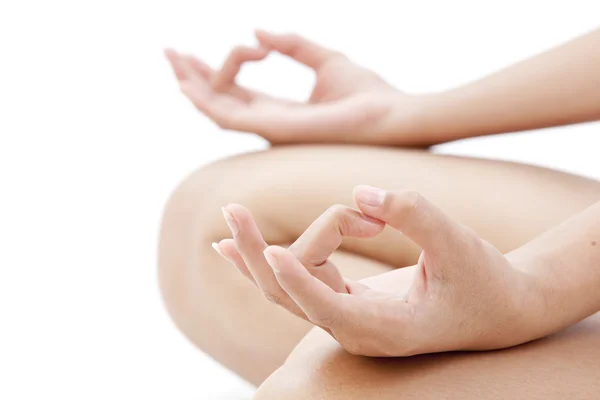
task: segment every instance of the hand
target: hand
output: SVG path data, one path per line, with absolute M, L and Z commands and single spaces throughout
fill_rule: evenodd
M 359 185 L 355 191 L 355 200 L 361 212 L 341 206 L 335 206 L 320 216 L 288 250 L 277 246 L 267 247 L 248 211 L 239 205 L 228 205 L 224 211 L 235 238 L 222 241 L 214 247 L 259 287 L 269 299 L 327 331 L 350 353 L 371 356 L 405 356 L 424 353 L 459 350 L 480 350 L 504 348 L 536 339 L 546 333 L 538 315 L 540 304 L 529 275 L 513 266 L 505 256 L 471 230 L 453 220 L 416 193 L 387 191 Z M 424 250 L 415 269 L 412 285 L 406 292 L 396 278 L 403 270 L 397 270 L 358 282 L 344 280 L 328 257 L 340 244 L 344 236 L 371 237 L 381 232 L 385 223 L 400 231 Z
M 274 144 L 313 142 L 383 144 L 410 144 L 416 140 L 408 137 L 399 119 L 396 111 L 408 118 L 415 112 L 417 96 L 410 96 L 397 91 L 376 74 L 355 64 L 342 54 L 325 48 L 296 35 L 287 34 L 283 35 L 257 31 L 256 36 L 260 46 L 256 48 L 238 47 L 232 51 L 220 70 L 214 70 L 201 61 L 191 56 L 179 54 L 172 50 L 167 50 L 166 55 L 174 70 L 182 91 L 200 111 L 224 129 L 256 133 Z M 316 75 L 316 84 L 307 104 L 280 99 L 241 87 L 234 81 L 244 62 L 262 60 L 272 51 L 276 51 L 312 68 Z

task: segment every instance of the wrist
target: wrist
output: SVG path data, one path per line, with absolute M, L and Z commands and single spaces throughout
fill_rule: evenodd
M 508 253 L 507 257 L 519 273 L 524 283 L 521 291 L 524 316 L 531 332 L 532 340 L 546 336 L 558 331 L 578 321 L 577 301 L 578 293 L 572 293 L 573 286 L 569 285 L 564 276 L 556 273 L 556 271 L 543 254 L 536 255 L 517 250 L 516 252 Z
M 544 277 L 529 270 L 528 266 L 520 264 L 513 264 L 519 277 L 519 285 L 515 286 L 514 295 L 517 299 L 516 303 L 518 307 L 515 311 L 519 315 L 521 332 L 523 339 L 521 342 L 526 342 L 544 337 L 558 330 L 556 326 L 556 321 L 555 316 L 551 315 L 551 310 L 548 306 L 548 295 L 549 297 L 548 283 Z
M 440 123 L 441 117 L 439 110 L 443 103 L 445 94 L 441 93 L 407 94 L 399 92 L 394 97 L 384 127 L 385 135 L 390 144 L 396 145 L 420 147 L 426 147 L 446 142 L 454 139 L 449 134 L 446 124 Z

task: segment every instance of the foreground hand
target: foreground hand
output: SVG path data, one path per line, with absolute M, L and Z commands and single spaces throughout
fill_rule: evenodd
M 234 264 L 265 293 L 266 297 L 327 331 L 350 353 L 371 356 L 401 356 L 442 351 L 495 349 L 516 345 L 542 336 L 535 320 L 537 306 L 528 275 L 514 267 L 500 252 L 469 229 L 454 221 L 416 193 L 384 191 L 360 185 L 355 192 L 355 199 L 361 213 L 343 206 L 335 206 L 326 212 L 288 249 L 275 246 L 267 247 L 248 211 L 239 205 L 228 205 L 224 211 L 229 225 L 233 227 L 234 239 L 226 239 L 215 245 L 216 249 Z M 400 290 L 394 279 L 399 271 L 394 271 L 358 282 L 345 281 L 327 257 L 340 245 L 344 236 L 371 237 L 379 233 L 384 225 L 380 220 L 397 229 L 424 249 L 414 270 L 414 280 L 409 290 Z
M 410 144 L 415 141 L 402 134 L 403 128 L 399 122 L 398 114 L 410 116 L 416 108 L 416 96 L 409 96 L 394 89 L 376 74 L 357 65 L 341 54 L 318 45 L 296 35 L 286 34 L 280 35 L 257 30 L 256 34 L 260 47 L 237 47 L 232 51 L 220 70 L 214 70 L 201 61 L 191 56 L 179 54 L 172 50 L 167 50 L 166 55 L 174 70 L 182 91 L 198 109 L 222 128 L 259 134 L 273 144 L 290 143 L 321 142 L 383 144 Z M 245 62 L 263 60 L 272 51 L 279 52 L 312 69 L 316 75 L 316 84 L 308 103 L 299 103 L 280 99 L 244 88 L 236 84 L 236 76 Z

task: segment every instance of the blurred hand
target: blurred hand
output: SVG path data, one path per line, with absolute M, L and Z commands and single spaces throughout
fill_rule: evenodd
M 224 129 L 256 133 L 274 144 L 314 142 L 386 144 L 395 143 L 400 144 L 404 141 L 396 112 L 410 116 L 416 106 L 415 97 L 399 92 L 374 73 L 355 64 L 342 54 L 325 48 L 296 35 L 288 34 L 273 34 L 262 31 L 256 31 L 259 47 L 237 47 L 231 52 L 220 70 L 214 70 L 195 57 L 167 50 L 166 55 L 174 70 L 182 91 L 200 111 Z M 280 99 L 247 89 L 236 84 L 236 76 L 245 62 L 262 60 L 272 51 L 277 51 L 313 69 L 316 75 L 316 84 L 307 104 Z
M 334 206 L 317 219 L 295 243 L 287 249 L 276 246 L 267 247 L 249 212 L 240 205 L 229 205 L 223 210 L 234 239 L 226 239 L 213 246 L 261 289 L 268 299 L 329 332 L 350 353 L 369 356 L 402 356 L 443 351 L 496 349 L 515 345 L 541 337 L 538 297 L 528 275 L 511 264 L 503 254 L 468 228 L 453 220 L 416 193 L 388 191 L 359 185 L 355 191 L 355 200 L 361 212 L 342 206 Z M 408 290 L 398 277 L 406 270 L 396 270 L 358 282 L 344 280 L 328 257 L 341 243 L 344 236 L 371 238 L 382 231 L 385 224 L 399 230 L 423 249 L 418 265 L 413 267 L 413 282 Z

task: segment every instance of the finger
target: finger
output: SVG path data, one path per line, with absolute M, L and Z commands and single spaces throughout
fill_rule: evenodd
M 279 284 L 304 313 L 311 323 L 326 328 L 331 328 L 339 324 L 343 316 L 343 304 L 342 297 L 325 284 L 311 275 L 289 250 L 276 246 L 271 246 L 265 249 L 264 255 L 272 269 Z
M 282 54 L 286 55 L 305 65 L 314 69 L 317 69 L 332 57 L 342 55 L 339 53 L 331 50 L 310 41 L 302 37 L 295 34 L 274 34 L 261 30 L 257 30 L 256 35 L 259 42 L 263 45 L 271 48 Z
M 209 66 L 191 56 L 183 56 L 171 50 L 166 50 L 165 53 L 172 65 L 179 82 L 180 89 L 183 93 L 194 105 L 198 110 L 210 118 L 222 128 L 229 129 L 241 130 L 241 125 L 235 122 L 236 110 L 244 107 L 244 102 L 255 96 L 255 94 L 235 85 L 229 89 L 230 94 L 226 94 L 215 93 L 208 83 L 210 74 L 215 74 Z
M 223 208 L 224 217 L 232 232 L 236 247 L 244 262 L 257 285 L 262 291 L 266 298 L 270 301 L 291 310 L 293 302 L 279 284 L 266 260 L 263 252 L 268 246 L 264 240 L 249 211 L 242 206 L 237 204 L 230 204 Z
M 360 210 L 367 215 L 381 220 L 400 231 L 424 250 L 427 254 L 446 254 L 458 252 L 464 246 L 465 230 L 462 226 L 426 200 L 419 193 L 412 191 L 389 191 L 364 185 L 359 185 L 354 190 L 354 198 Z
M 179 53 L 172 49 L 165 49 L 164 52 L 165 56 L 169 62 L 174 72 L 176 77 L 179 81 L 187 79 L 189 75 L 189 71 L 184 64 L 183 59 Z
M 218 243 L 213 243 L 213 248 L 224 258 L 234 264 L 236 268 L 256 286 L 258 286 L 254 278 L 248 269 L 244 261 L 237 248 L 233 239 L 225 239 Z M 306 316 L 287 294 L 284 296 L 280 297 L 279 305 L 281 305 L 293 314 L 303 319 L 307 320 Z
M 263 47 L 254 48 L 242 46 L 238 46 L 232 50 L 219 72 L 218 70 L 211 83 L 215 91 L 227 90 L 231 86 L 235 84 L 235 79 L 240 69 L 242 64 L 248 61 L 256 61 L 264 59 L 268 55 L 269 51 L 267 48 Z
M 235 123 L 235 118 L 236 110 L 243 108 L 247 108 L 243 101 L 227 93 L 215 93 L 207 81 L 194 72 L 191 65 L 186 60 L 180 64 L 185 72 L 187 79 L 180 82 L 180 89 L 189 100 L 193 103 L 196 108 L 210 118 L 221 127 L 227 129 L 239 129 L 238 124 Z
M 344 237 L 368 238 L 378 234 L 385 228 L 385 223 L 367 216 L 362 213 L 343 205 L 336 205 L 331 207 L 315 220 L 307 229 L 289 248 L 289 249 L 304 266 L 308 268 L 319 266 L 325 263 L 328 258 L 341 244 Z
M 214 69 L 200 59 L 188 54 L 178 54 L 169 49 L 164 51 L 166 55 L 168 52 L 168 59 L 176 63 L 177 71 L 176 75 L 182 79 L 189 79 L 193 77 L 200 78 L 207 82 L 211 81 L 217 73 Z M 231 94 L 242 99 L 249 100 L 258 94 L 237 85 L 233 85 L 229 90 Z
M 193 70 L 206 81 L 209 82 L 215 79 L 217 72 L 207 64 L 193 56 L 186 56 L 187 61 Z M 250 101 L 257 96 L 263 96 L 268 97 L 264 94 L 260 93 L 247 89 L 236 84 L 231 84 L 227 91 L 231 95 L 236 97 L 243 101 Z
M 195 57 L 191 55 L 185 55 L 185 58 L 190 66 L 198 75 L 207 80 L 210 80 L 216 71 L 207 64 Z
M 199 67 L 198 63 L 194 66 L 191 61 L 192 57 L 179 54 L 171 50 L 166 50 L 165 53 L 171 62 L 177 77 L 178 78 L 181 91 L 196 105 L 196 101 L 206 102 L 211 97 L 210 88 L 203 77 L 195 69 Z
M 242 257 L 239 253 L 236 247 L 235 243 L 233 239 L 225 239 L 217 243 L 212 243 L 213 249 L 222 257 L 226 260 L 233 264 L 239 272 L 247 278 L 255 285 L 257 285 L 252 275 L 248 269 Z
M 233 84 L 225 91 L 228 93 L 237 98 L 246 102 L 252 101 L 253 99 L 258 98 L 280 102 L 282 104 L 293 105 L 297 105 L 298 102 L 285 99 L 280 99 L 255 90 L 251 90 L 237 84 Z M 204 62 L 194 56 L 186 55 L 186 60 L 196 74 L 202 77 L 205 81 L 209 82 L 214 78 L 217 73 L 214 69 Z

